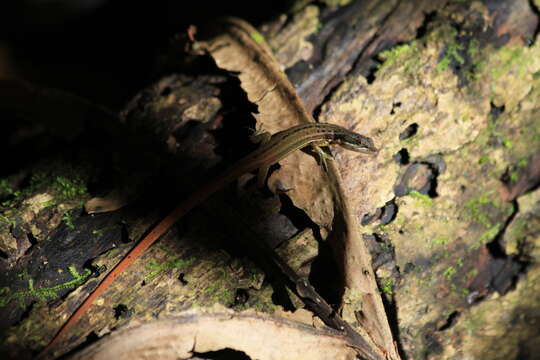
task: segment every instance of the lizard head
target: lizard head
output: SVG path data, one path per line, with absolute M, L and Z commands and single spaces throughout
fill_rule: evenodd
M 348 133 L 340 134 L 334 139 L 334 143 L 338 144 L 346 149 L 358 152 L 369 154 L 374 154 L 378 152 L 378 150 L 375 146 L 372 139 L 368 137 L 356 133 L 350 132 L 346 132 Z

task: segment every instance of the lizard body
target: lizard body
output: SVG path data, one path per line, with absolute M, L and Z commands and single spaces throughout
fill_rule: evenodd
M 311 123 L 293 127 L 270 136 L 265 134 L 267 141 L 263 143 L 254 151 L 238 161 L 215 180 L 204 185 L 194 192 L 162 220 L 138 243 L 127 254 L 105 277 L 95 289 L 81 304 L 60 329 L 48 345 L 41 352 L 37 358 L 45 356 L 67 333 L 77 322 L 94 301 L 116 278 L 142 255 L 159 237 L 165 233 L 185 214 L 219 190 L 223 188 L 243 174 L 259 169 L 258 184 L 263 184 L 270 166 L 276 163 L 294 151 L 310 145 L 314 148 L 323 164 L 326 156 L 318 146 L 339 145 L 355 152 L 374 153 L 378 151 L 370 138 L 353 132 L 339 126 L 330 124 Z

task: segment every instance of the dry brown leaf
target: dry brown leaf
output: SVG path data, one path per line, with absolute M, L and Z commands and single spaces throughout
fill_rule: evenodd
M 371 258 L 359 233 L 359 225 L 355 213 L 347 203 L 346 196 L 349 192 L 342 189 L 341 175 L 335 162 L 330 163 L 328 175 L 317 164 L 314 158 L 301 152 L 295 152 L 280 162 L 281 168 L 272 174 L 269 180 L 271 189 L 275 189 L 277 185 L 289 189 L 287 193 L 297 207 L 302 208 L 320 227 L 333 231 L 331 239 L 337 249 L 339 261 L 343 266 L 346 290 L 343 303 L 345 320 L 352 324 L 359 320 L 361 326 L 356 328 L 361 337 L 372 344 L 372 350 L 382 358 L 399 359 L 371 265 Z M 305 109 L 299 97 L 276 61 L 259 33 L 247 23 L 237 19 L 225 19 L 219 26 L 216 36 L 208 41 L 194 45 L 208 51 L 221 68 L 238 73 L 243 88 L 247 93 L 249 100 L 257 104 L 259 113 L 254 115 L 265 131 L 276 132 L 301 123 L 314 122 L 313 118 Z M 361 174 L 362 181 L 367 182 L 367 174 Z
M 116 189 L 112 191 L 104 197 L 95 197 L 87 201 L 84 205 L 85 211 L 89 214 L 108 212 L 117 210 L 123 207 L 128 204 L 133 197 L 133 196 L 122 189 Z
M 209 51 L 219 67 L 232 72 L 237 72 L 243 88 L 246 92 L 249 100 L 258 106 L 258 113 L 254 114 L 262 130 L 274 133 L 302 123 L 314 122 L 312 116 L 306 111 L 292 86 L 259 33 L 248 24 L 240 20 L 228 18 L 223 21 L 220 28 L 216 29 L 218 35 L 207 42 L 200 42 L 195 45 Z M 315 222 L 328 230 L 331 226 L 333 211 L 331 204 L 332 195 L 324 172 L 313 157 L 301 152 L 295 152 L 280 162 L 281 168 L 273 173 L 267 182 L 273 191 L 279 186 L 289 190 L 287 194 L 293 201 L 296 206 L 306 211 Z
M 74 360 L 85 359 L 101 360 L 110 359 L 126 360 L 149 359 L 187 359 L 192 357 L 194 353 L 232 349 L 244 352 L 249 357 L 255 359 L 307 359 L 311 360 L 342 359 L 355 359 L 356 353 L 337 332 L 322 330 L 259 313 L 251 312 L 236 313 L 228 310 L 190 310 L 178 316 L 121 330 L 74 355 L 70 359 Z

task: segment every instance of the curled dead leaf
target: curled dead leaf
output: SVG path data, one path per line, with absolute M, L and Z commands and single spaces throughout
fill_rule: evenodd
M 101 213 L 105 212 L 109 212 L 117 210 L 123 207 L 129 203 L 130 197 L 124 190 L 115 189 L 108 194 L 104 197 L 96 197 L 92 198 L 85 203 L 84 206 L 85 211 L 89 214 Z
M 196 353 L 231 349 L 244 352 L 249 357 L 255 359 L 307 359 L 311 360 L 324 359 L 356 359 L 356 353 L 338 332 L 327 329 L 319 329 L 299 323 L 250 311 L 241 313 L 225 310 L 204 311 L 199 309 L 188 311 L 178 316 L 121 330 L 72 356 L 70 360 L 89 359 L 97 360 L 106 359 L 127 359 L 132 360 L 153 358 L 166 359 L 189 359 Z

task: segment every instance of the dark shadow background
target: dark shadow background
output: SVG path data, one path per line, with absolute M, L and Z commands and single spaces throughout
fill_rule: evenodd
M 185 32 L 189 25 L 210 22 L 220 16 L 231 15 L 241 17 L 256 25 L 287 9 L 291 1 L 283 0 L 268 2 L 218 1 L 199 0 L 195 1 L 167 0 L 145 1 L 91 0 L 19 0 L 6 2 L 0 6 L 0 77 L 17 77 L 45 87 L 59 88 L 115 110 L 120 110 L 134 94 L 152 80 L 159 51 L 164 49 L 176 34 Z
M 22 80 L 39 88 L 58 89 L 107 108 L 117 114 L 139 92 L 162 76 L 161 61 L 179 34 L 185 34 L 189 25 L 209 23 L 222 16 L 234 16 L 242 18 L 256 26 L 278 14 L 286 12 L 290 1 L 250 2 L 160 0 L 149 2 L 106 0 L 23 0 L 0 4 L 0 79 L 10 78 Z M 84 131 L 73 131 L 74 137 L 61 135 L 44 118 L 55 117 L 42 111 L 28 111 L 35 116 L 25 117 L 23 113 L 5 111 L 1 105 L 10 102 L 13 92 L 9 89 L 0 105 L 0 179 L 21 173 L 18 185 L 23 189 L 30 181 L 30 169 L 47 160 L 61 159 L 67 164 L 77 165 L 86 161 L 98 174 L 108 173 L 113 167 L 111 156 L 121 149 L 128 149 L 120 143 L 129 143 L 131 152 L 127 155 L 139 164 L 140 173 L 130 172 L 132 177 L 143 177 L 145 167 L 140 159 L 143 154 L 159 154 L 144 143 L 119 130 L 111 134 L 99 131 L 102 124 L 116 120 L 99 113 L 84 119 L 67 116 L 68 120 L 84 125 Z M 86 237 L 79 242 L 90 246 L 87 250 L 76 250 L 75 254 L 83 254 L 87 260 L 110 248 L 112 242 L 120 243 L 127 237 L 119 223 L 123 213 L 101 217 L 82 216 L 82 209 L 73 212 L 73 219 L 80 234 L 90 234 L 91 221 L 108 222 L 97 226 L 114 228 L 108 238 L 103 237 L 103 247 L 93 245 Z M 38 260 L 44 258 L 55 258 L 47 249 L 64 254 L 57 259 L 82 267 L 81 261 L 74 253 L 53 245 L 56 239 L 65 239 L 70 230 L 61 224 L 50 239 L 51 248 L 33 239 L 27 258 L 30 263 L 22 261 L 16 266 L 29 268 L 32 278 L 38 278 L 37 273 L 49 274 Z M 171 209 L 169 202 L 178 196 L 160 196 L 158 192 L 173 188 L 174 176 L 161 174 L 157 170 L 162 186 L 155 186 L 158 195 L 147 198 L 164 199 L 165 204 L 152 203 L 148 208 Z M 0 322 L 0 339 L 4 330 L 25 318 L 30 312 L 23 308 L 12 312 L 12 317 L 4 316 Z M 0 252 L 0 285 L 11 280 L 6 271 L 11 254 Z M 29 352 L 27 348 L 6 356 L 0 345 L 0 358 L 19 358 Z M 140 206 L 125 211 L 137 213 L 137 209 L 145 208 L 143 199 Z M 11 268 L 10 274 L 17 274 L 18 268 Z M 49 262 L 49 266 L 66 267 Z M 121 173 L 131 168 L 127 164 Z M 226 103 L 227 91 L 222 92 Z M 25 307 L 32 310 L 32 302 Z

